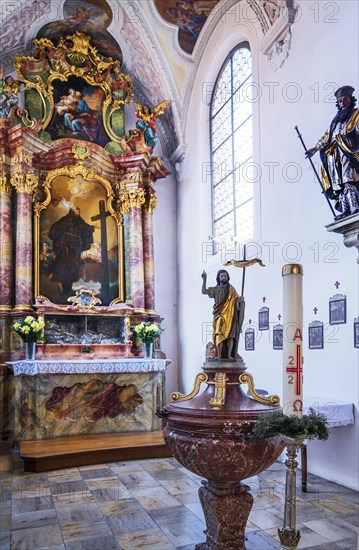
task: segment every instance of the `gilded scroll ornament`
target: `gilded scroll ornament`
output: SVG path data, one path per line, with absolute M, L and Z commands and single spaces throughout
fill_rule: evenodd
M 266 397 L 259 394 L 255 391 L 253 376 L 249 373 L 242 373 L 239 377 L 239 382 L 242 384 L 247 384 L 248 386 L 249 392 L 253 399 L 260 403 L 273 405 L 274 406 L 279 406 L 280 402 L 280 399 L 278 395 L 274 395 Z
M 191 399 L 197 395 L 199 391 L 201 383 L 203 382 L 207 382 L 208 378 L 208 376 L 204 373 L 200 373 L 196 375 L 193 391 L 188 394 L 182 394 L 178 392 L 172 392 L 170 396 L 171 401 L 185 401 Z
M 11 186 L 7 179 L 7 177 L 4 173 L 3 175 L 0 175 L 0 194 L 10 194 L 11 188 Z
M 16 189 L 17 193 L 22 193 L 33 194 L 36 190 L 38 186 L 38 181 L 37 177 L 32 174 L 21 172 L 17 172 L 11 177 L 10 181 L 11 185 Z

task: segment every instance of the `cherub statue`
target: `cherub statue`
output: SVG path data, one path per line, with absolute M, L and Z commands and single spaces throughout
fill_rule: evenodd
M 0 68 L 0 118 L 9 116 L 11 109 L 19 103 L 18 93 L 20 89 L 21 83 L 13 78 L 10 74 L 4 78 L 4 72 L 2 68 Z
M 158 140 L 158 137 L 156 133 L 155 121 L 157 120 L 158 116 L 164 113 L 166 108 L 170 103 L 170 99 L 162 102 L 157 105 L 152 109 L 146 104 L 142 105 L 136 102 L 136 115 L 139 120 L 137 121 L 136 126 L 143 133 L 145 141 L 147 147 L 152 151 Z

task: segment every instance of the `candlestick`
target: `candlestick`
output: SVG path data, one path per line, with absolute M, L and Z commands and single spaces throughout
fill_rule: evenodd
M 302 354 L 303 332 L 303 316 L 302 287 L 303 269 L 300 264 L 287 264 L 282 268 L 283 284 L 283 325 L 284 329 L 283 334 L 283 410 L 284 414 L 302 416 L 303 391 L 303 358 Z

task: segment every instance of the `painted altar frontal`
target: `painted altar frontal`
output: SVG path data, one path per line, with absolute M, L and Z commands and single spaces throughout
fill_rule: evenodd
M 164 405 L 165 369 L 169 362 L 165 359 L 144 359 L 100 360 L 86 361 L 82 360 L 64 361 L 53 359 L 49 361 L 19 361 L 10 363 L 14 373 L 10 399 L 12 406 L 11 416 L 13 424 L 11 428 L 17 439 L 23 440 L 44 439 L 69 435 L 90 435 L 104 433 L 151 431 L 160 429 L 161 423 L 155 412 Z

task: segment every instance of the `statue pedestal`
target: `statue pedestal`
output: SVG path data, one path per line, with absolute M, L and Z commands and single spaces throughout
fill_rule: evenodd
M 253 502 L 253 498 L 247 485 L 243 485 L 241 481 L 257 474 L 271 465 L 279 456 L 283 449 L 280 437 L 267 438 L 254 443 L 249 439 L 256 419 L 262 414 L 278 411 L 279 398 L 275 396 L 264 397 L 256 394 L 251 375 L 245 372 L 246 368 L 243 359 L 237 360 L 209 360 L 204 365 L 203 372 L 197 375 L 194 390 L 188 396 L 175 393 L 171 395 L 172 402 L 165 407 L 164 438 L 172 453 L 183 466 L 207 480 L 199 490 L 199 494 L 206 521 L 206 543 L 195 546 L 199 550 L 245 550 L 245 528 Z M 248 384 L 252 398 L 245 394 L 241 388 L 242 384 Z M 197 396 L 201 382 L 206 384 L 205 391 Z

